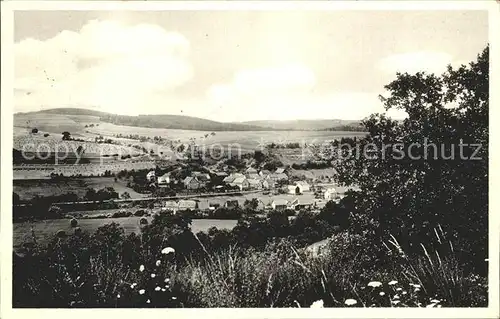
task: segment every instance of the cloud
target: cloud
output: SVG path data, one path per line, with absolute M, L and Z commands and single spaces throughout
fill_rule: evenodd
M 460 65 L 462 61 L 454 60 L 453 56 L 445 52 L 429 51 L 421 51 L 417 52 L 411 52 L 391 55 L 380 60 L 377 65 L 379 69 L 387 73 L 393 74 L 397 72 L 415 74 L 413 73 L 424 71 L 431 73 L 440 74 L 446 71 L 447 65 L 451 64 L 453 66 Z
M 289 65 L 274 68 L 242 70 L 236 74 L 230 82 L 213 85 L 208 91 L 210 110 L 215 118 L 229 118 L 234 121 L 260 120 L 264 119 L 277 120 L 310 119 L 361 119 L 374 112 L 384 112 L 382 105 L 378 98 L 378 94 L 369 92 L 332 92 L 319 94 L 315 92 L 316 79 L 314 73 L 305 66 L 297 65 Z M 391 112 L 397 118 L 405 117 L 400 112 Z
M 127 26 L 114 21 L 95 21 L 88 22 L 79 32 L 64 31 L 52 38 L 44 41 L 26 39 L 15 44 L 15 107 L 17 111 L 37 110 L 41 107 L 97 107 L 105 111 L 123 114 L 148 113 L 162 113 L 157 108 L 162 106 L 161 100 L 146 106 L 143 101 L 160 92 L 167 94 L 192 78 L 193 71 L 188 59 L 190 48 L 189 41 L 179 33 L 169 32 L 155 25 L 143 24 L 132 26 Z

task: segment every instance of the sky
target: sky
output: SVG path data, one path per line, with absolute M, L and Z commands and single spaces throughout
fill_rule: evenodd
M 378 98 L 378 94 L 384 94 L 384 86 L 394 80 L 396 72 L 443 72 L 449 63 L 455 66 L 474 60 L 488 42 L 488 15 L 483 11 L 216 11 L 15 11 L 14 30 L 15 112 L 25 112 L 58 107 L 79 107 L 126 115 L 149 114 L 172 114 L 193 116 L 224 122 L 260 120 L 331 119 L 357 120 L 384 110 Z M 398 119 L 405 116 L 402 111 L 392 111 L 388 114 Z

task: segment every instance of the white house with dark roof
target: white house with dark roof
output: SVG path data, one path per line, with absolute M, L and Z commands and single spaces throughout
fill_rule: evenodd
M 300 194 L 310 192 L 310 184 L 304 181 L 298 181 L 293 185 L 288 185 L 288 193 L 293 194 Z

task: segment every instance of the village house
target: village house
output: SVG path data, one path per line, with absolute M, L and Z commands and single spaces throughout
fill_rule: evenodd
M 288 192 L 291 194 L 301 194 L 307 192 L 309 192 L 311 187 L 307 182 L 303 181 L 298 181 L 293 185 L 289 185 L 288 188 Z
M 231 183 L 230 184 L 231 186 L 235 186 L 239 187 L 240 190 L 244 190 L 248 189 L 250 185 L 249 184 L 248 180 L 244 177 L 238 177 Z
M 209 174 L 200 172 L 193 172 L 191 177 L 195 177 L 198 181 L 200 183 L 201 187 L 205 187 L 206 186 L 210 183 L 211 179 Z
M 248 179 L 260 180 L 261 178 L 261 176 L 259 174 L 255 173 L 249 173 L 251 174 L 247 174 L 246 177 Z
M 254 190 L 262 189 L 263 187 L 262 182 L 260 180 L 256 179 L 247 179 L 249 186 L 250 189 L 256 189 Z
M 277 210 L 284 210 L 288 208 L 288 201 L 284 199 L 276 199 L 272 201 L 271 205 L 272 209 Z
M 213 180 L 214 185 L 218 185 L 223 183 L 225 178 L 229 176 L 228 175 L 226 172 L 212 172 Z
M 234 180 L 241 177 L 244 177 L 244 175 L 240 173 L 232 173 L 232 174 L 224 178 L 223 181 L 224 183 L 229 184 L 233 183 Z
M 164 207 L 165 210 L 169 210 L 175 212 L 178 210 L 178 203 L 174 201 L 166 201 Z
M 290 205 L 292 209 L 297 210 L 305 209 L 309 209 L 313 207 L 314 205 L 313 201 L 309 199 L 302 199 L 296 198 L 296 199 L 292 201 L 291 205 Z
M 198 180 L 196 177 L 194 177 L 188 176 L 190 177 L 186 177 L 183 182 L 186 189 L 194 190 L 199 189 L 203 186 L 202 185 Z
M 271 175 L 271 178 L 275 181 L 286 181 L 288 180 L 288 176 L 284 173 L 275 173 Z
M 285 173 L 286 169 L 284 168 L 278 168 L 275 170 L 275 174 L 281 174 Z
M 259 173 L 259 174 L 262 178 L 266 178 L 272 174 L 269 170 L 261 170 Z
M 247 174 L 256 174 L 258 173 L 257 169 L 253 168 L 254 167 L 250 167 L 244 172 Z
M 192 200 L 180 200 L 178 204 L 178 209 L 181 210 L 196 210 L 198 207 L 198 205 L 196 201 Z
M 274 189 L 276 184 L 274 180 L 270 179 L 265 179 L 262 183 L 262 187 L 265 189 L 270 190 L 270 189 Z
M 325 190 L 324 195 L 324 199 L 327 200 L 334 200 L 339 198 L 338 194 L 335 188 L 329 188 Z
M 169 184 L 170 184 L 171 180 L 170 175 L 170 173 L 165 173 L 165 174 L 157 178 L 157 182 L 159 186 L 165 186 Z

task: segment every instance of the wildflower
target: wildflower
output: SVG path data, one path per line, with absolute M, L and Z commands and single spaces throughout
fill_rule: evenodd
M 140 291 L 139 289 L 139 294 L 143 295 L 145 292 L 144 288 L 143 290 L 142 288 Z
M 404 291 L 403 290 L 402 295 L 406 295 L 407 293 L 408 292 Z
M 418 284 L 409 284 L 415 288 L 420 288 L 422 287 Z
M 149 299 L 145 302 L 149 304 L 150 303 L 151 303 L 150 299 Z
M 397 284 L 399 282 L 395 280 L 393 280 L 388 283 L 388 284 L 392 286 L 393 285 Z
M 168 284 L 170 281 L 170 280 L 171 279 L 167 278 L 163 281 Z
M 120 294 L 117 294 L 117 297 L 118 299 L 121 298 Z
M 399 299 L 399 294 L 398 296 L 397 294 L 393 296 L 393 299 Z
M 414 290 L 415 292 L 419 292 L 421 290 L 419 288 L 415 288 Z
M 134 289 L 137 285 L 137 283 L 132 283 L 130 286 L 131 289 Z
M 379 294 L 380 296 L 384 296 L 385 294 L 385 292 L 380 292 Z
M 402 288 L 398 288 L 400 287 L 396 288 L 396 291 L 402 291 Z
M 160 266 L 161 262 L 160 260 L 157 260 L 155 264 L 156 264 L 157 267 Z
M 369 285 L 366 286 L 377 288 L 375 287 L 379 287 L 383 284 L 382 283 L 377 281 L 373 281 L 367 284 Z
M 398 300 L 394 300 L 391 302 L 395 305 L 399 304 L 401 302 Z
M 156 276 L 153 272 L 151 275 L 151 278 L 155 278 Z
M 161 253 L 164 254 L 169 255 L 167 254 L 174 253 L 175 253 L 175 249 L 174 249 L 171 247 L 167 247 L 163 249 L 162 249 Z
M 144 265 L 140 265 L 139 270 L 141 272 L 143 272 L 145 269 Z
M 178 297 L 172 296 L 172 300 L 176 300 L 177 298 Z
M 324 306 L 324 301 L 321 299 L 316 301 L 311 304 L 310 308 L 323 308 Z
M 433 299 L 432 298 L 431 303 L 439 303 L 440 301 L 441 300 Z
M 160 291 L 161 289 L 161 287 L 157 286 L 155 289 L 155 291 Z
M 357 301 L 353 299 L 346 299 L 345 302 L 346 305 L 351 306 L 357 304 Z
M 161 291 L 164 292 L 167 290 L 165 288 L 161 288 Z

